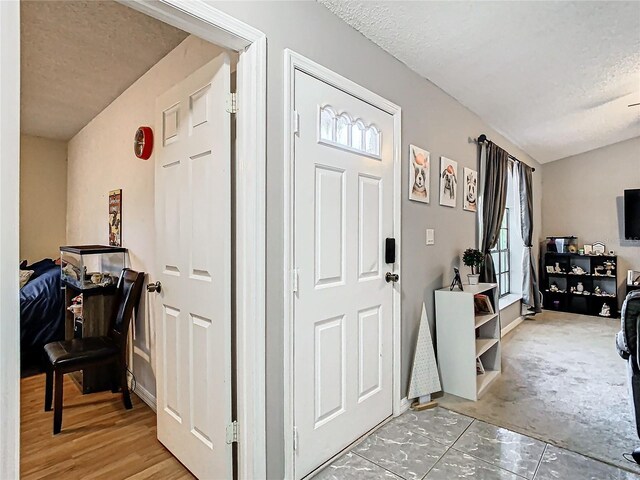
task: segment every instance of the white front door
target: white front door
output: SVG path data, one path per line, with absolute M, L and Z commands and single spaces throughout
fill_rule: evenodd
M 231 421 L 231 311 L 230 304 L 231 262 L 230 117 L 225 105 L 230 89 L 229 55 L 222 54 L 159 97 L 156 104 L 156 185 L 156 253 L 158 278 L 162 284 L 156 307 L 157 389 L 157 417 L 158 439 L 200 479 L 232 479 L 232 450 L 226 439 L 226 430 Z
M 302 478 L 392 414 L 392 326 L 393 286 L 385 281 L 385 273 L 394 269 L 385 263 L 385 238 L 394 236 L 394 195 L 393 116 L 307 74 L 295 70 L 294 101 L 299 120 L 295 141 L 295 178 L 294 253 L 298 284 L 294 302 L 294 420 L 297 438 L 295 456 L 295 478 Z

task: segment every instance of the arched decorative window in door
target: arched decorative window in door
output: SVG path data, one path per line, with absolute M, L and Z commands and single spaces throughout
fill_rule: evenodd
M 379 159 L 381 154 L 381 133 L 375 125 L 371 124 L 367 124 L 360 118 L 353 119 L 347 112 L 338 113 L 331 105 L 326 105 L 319 108 L 318 142 L 341 148 L 348 151 L 361 154 Z

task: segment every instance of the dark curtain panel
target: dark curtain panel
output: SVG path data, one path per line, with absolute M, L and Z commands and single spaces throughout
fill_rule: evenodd
M 509 156 L 507 152 L 490 141 L 486 147 L 486 152 L 484 184 L 482 207 L 482 241 L 481 250 L 485 256 L 485 260 L 481 270 L 481 282 L 495 283 L 497 279 L 493 260 L 490 250 L 496 246 L 499 236 L 500 229 L 505 211 L 509 168 Z
M 532 254 L 533 216 L 533 199 L 532 170 L 530 167 L 522 163 L 517 163 L 517 168 L 519 183 L 519 187 L 521 222 L 521 233 L 525 248 L 523 254 L 523 303 L 536 313 L 540 313 L 542 311 L 538 286 L 538 281 Z

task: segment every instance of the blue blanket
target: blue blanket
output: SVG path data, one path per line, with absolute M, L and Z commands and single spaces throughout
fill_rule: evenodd
M 21 348 L 24 353 L 31 351 L 35 352 L 51 341 L 64 340 L 65 329 L 63 324 L 65 319 L 63 290 L 61 288 L 60 268 L 50 259 L 45 259 L 32 265 L 24 266 L 22 268 L 35 271 L 29 281 L 20 291 L 21 327 Z

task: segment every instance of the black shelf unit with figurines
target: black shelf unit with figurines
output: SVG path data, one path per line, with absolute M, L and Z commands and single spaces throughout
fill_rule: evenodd
M 544 257 L 544 264 L 541 271 L 542 275 L 541 289 L 543 294 L 543 309 L 561 311 L 580 314 L 614 318 L 618 317 L 618 302 L 617 257 L 610 255 L 587 255 L 574 253 L 545 252 Z

